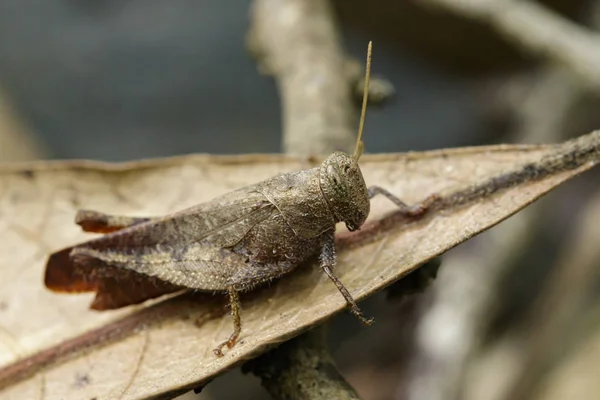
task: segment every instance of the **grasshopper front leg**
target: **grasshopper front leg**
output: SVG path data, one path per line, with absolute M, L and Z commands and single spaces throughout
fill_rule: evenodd
M 327 236 L 322 247 L 320 258 L 320 268 L 323 270 L 336 286 L 350 307 L 350 311 L 358 318 L 363 325 L 368 326 L 372 324 L 373 320 L 372 318 L 366 318 L 361 310 L 356 303 L 352 296 L 339 279 L 333 272 L 333 269 L 336 263 L 336 258 L 334 236 L 334 231 L 332 230 Z
M 377 186 L 372 186 L 367 189 L 369 199 L 371 199 L 378 194 L 380 194 L 384 196 L 398 206 L 400 212 L 405 215 L 411 217 L 417 216 L 423 213 L 441 198 L 436 194 L 432 194 L 419 203 L 412 205 L 408 205 L 401 200 L 385 189 L 381 187 Z

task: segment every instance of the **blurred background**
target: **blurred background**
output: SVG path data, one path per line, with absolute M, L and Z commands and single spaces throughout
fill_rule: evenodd
M 281 152 L 281 107 L 274 79 L 260 74 L 245 45 L 251 2 L 207 0 L 80 1 L 4 0 L 0 3 L 0 162 L 76 158 L 118 161 L 192 153 Z M 473 240 L 444 255 L 437 279 L 423 293 L 407 296 L 396 286 L 363 302 L 364 311 L 378 322 L 366 330 L 346 313 L 332 320 L 329 335 L 330 347 L 343 375 L 364 399 L 599 399 L 600 341 L 600 197 L 598 168 L 564 185 L 534 205 Z M 396 95 L 383 105 L 369 110 L 365 136 L 367 152 L 391 152 L 498 143 L 553 143 L 600 128 L 598 85 L 594 86 L 564 66 L 497 31 L 476 14 L 450 0 L 374 1 L 339 0 L 331 2 L 347 52 L 362 61 L 368 39 L 376 44 L 372 73 L 392 83 Z M 216 379 L 199 394 L 186 394 L 185 398 L 217 399 L 224 398 L 269 399 L 257 378 L 234 370 Z M 600 0 L 550 0 L 534 3 L 595 37 L 600 21 Z M 483 3 L 514 4 L 507 0 L 488 0 Z M 445 8 L 431 7 L 437 3 L 451 4 Z

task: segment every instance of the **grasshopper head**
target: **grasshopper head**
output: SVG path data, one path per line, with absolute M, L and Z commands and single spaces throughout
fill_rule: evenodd
M 370 203 L 366 186 L 356 158 L 342 152 L 334 152 L 321 164 L 319 175 L 320 187 L 327 202 L 334 215 L 336 222 L 343 221 L 349 230 L 353 231 L 359 228 L 365 222 L 370 210 Z
M 334 216 L 336 222 L 343 221 L 348 229 L 352 231 L 359 229 L 365 221 L 370 211 L 370 202 L 367 188 L 362 175 L 358 162 L 363 152 L 362 134 L 367 105 L 372 47 L 373 43 L 369 42 L 367 56 L 363 101 L 355 150 L 352 156 L 342 152 L 335 152 L 328 157 L 320 167 L 319 176 L 320 188 Z

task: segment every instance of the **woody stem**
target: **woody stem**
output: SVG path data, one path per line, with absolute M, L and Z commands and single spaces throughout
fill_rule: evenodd
M 352 76 L 347 67 L 350 63 L 341 46 L 339 32 L 329 0 L 255 0 L 253 5 L 252 24 L 248 37 L 250 50 L 257 59 L 262 70 L 274 76 L 279 90 L 283 105 L 283 143 L 285 152 L 310 156 L 329 153 L 335 150 L 352 151 L 356 138 L 356 123 L 358 116 L 353 103 L 353 87 L 361 74 Z M 325 327 L 319 327 L 285 343 L 247 364 L 243 369 L 252 372 L 260 377 L 263 385 L 275 399 L 359 399 L 358 395 L 337 370 L 325 344 Z M 315 87 L 315 80 L 322 83 Z M 297 16 L 291 21 L 289 15 Z

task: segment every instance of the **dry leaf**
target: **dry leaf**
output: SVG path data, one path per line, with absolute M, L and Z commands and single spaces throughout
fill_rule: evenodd
M 205 156 L 201 155 L 114 165 L 86 162 L 39 163 L 0 168 L 0 227 L 4 235 L 0 245 L 0 365 L 0 398 L 84 399 L 149 398 L 189 389 L 344 309 L 344 300 L 332 283 L 315 267 L 306 266 L 270 287 L 242 298 L 244 328 L 240 342 L 222 358 L 215 357 L 211 350 L 230 333 L 231 319 L 214 316 L 223 308 L 221 297 L 202 296 L 200 301 L 186 297 L 109 312 L 93 312 L 88 307 L 93 295 L 62 295 L 47 291 L 42 284 L 43 269 L 48 253 L 91 237 L 72 222 L 76 211 L 83 208 L 136 216 L 167 214 L 273 175 L 308 167 L 305 159 L 282 156 Z M 372 204 L 371 224 L 357 234 L 338 234 L 339 263 L 336 271 L 351 293 L 360 299 L 389 284 L 426 261 L 504 219 L 565 180 L 591 167 L 600 157 L 600 132 L 595 132 L 574 142 L 552 146 L 498 146 L 415 153 L 365 156 L 361 163 L 367 185 L 381 185 L 411 204 L 435 192 L 445 195 L 488 181 L 487 190 L 461 192 L 486 197 L 457 207 L 456 201 L 467 201 L 459 195 L 419 221 L 400 221 L 395 214 L 382 218 L 395 208 L 386 199 L 376 198 Z M 204 316 L 205 323 L 198 328 L 193 320 Z M 494 186 L 514 186 L 500 191 L 488 190 Z M 546 170 L 535 170 L 542 158 Z M 577 155 L 565 157 L 575 147 Z

